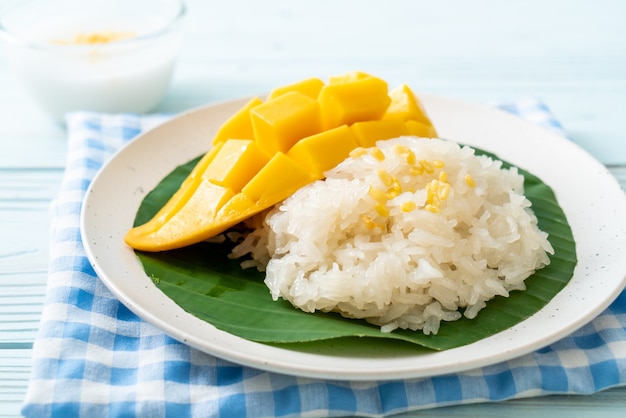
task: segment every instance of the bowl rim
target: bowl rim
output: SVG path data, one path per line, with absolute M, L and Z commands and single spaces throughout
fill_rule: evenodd
M 89 44 L 69 44 L 39 42 L 26 39 L 10 30 L 3 24 L 3 13 L 22 4 L 31 2 L 34 0 L 14 0 L 14 1 L 6 3 L 0 7 L 0 39 L 12 45 L 27 49 L 46 50 L 56 50 L 71 51 L 92 50 L 94 47 L 106 49 L 121 46 L 126 46 L 156 39 L 165 36 L 176 29 L 181 25 L 187 14 L 188 8 L 185 0 L 174 0 L 178 5 L 178 11 L 166 24 L 153 31 L 128 38 L 121 39 L 110 42 L 95 43 Z

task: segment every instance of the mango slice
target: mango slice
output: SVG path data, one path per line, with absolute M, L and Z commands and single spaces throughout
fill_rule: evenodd
M 318 99 L 320 104 L 324 129 L 331 129 L 345 124 L 350 125 L 355 122 L 380 119 L 384 114 L 391 100 L 389 96 L 387 84 L 384 80 L 358 72 L 341 77 L 331 78 L 332 82 L 321 89 Z
M 419 122 L 433 129 L 434 128 L 423 106 L 411 89 L 406 84 L 402 84 L 388 93 L 391 101 L 382 118 L 386 120 L 390 119 L 411 120 Z
M 355 122 L 350 128 L 357 139 L 359 146 L 366 148 L 369 147 L 375 146 L 376 141 L 380 140 L 389 139 L 409 135 L 409 132 L 404 121 L 400 120 L 376 120 L 372 121 Z
M 221 125 L 212 141 L 213 146 L 201 159 L 177 191 L 150 221 L 129 230 L 125 237 L 126 244 L 136 249 L 147 251 L 163 251 L 191 245 L 210 238 L 280 202 L 308 183 L 324 177 L 324 172 L 334 167 L 346 158 L 357 147 L 372 147 L 377 141 L 405 135 L 436 137 L 436 131 L 419 100 L 407 85 L 402 85 L 389 92 L 386 81 L 359 71 L 329 77 L 327 84 L 316 78 L 310 78 L 274 89 L 265 101 L 255 97 Z
M 263 103 L 262 99 L 255 97 L 249 101 L 235 114 L 220 126 L 213 140 L 213 145 L 233 138 L 242 139 L 254 139 L 254 134 L 249 112 L 253 108 Z
M 278 87 L 272 90 L 269 94 L 267 98 L 268 101 L 273 99 L 279 96 L 292 91 L 296 91 L 306 95 L 311 98 L 316 100 L 322 87 L 324 86 L 324 82 L 318 78 L 309 78 L 304 80 L 284 86 Z
M 136 249 L 146 251 L 162 251 L 174 249 L 190 245 L 207 239 L 227 229 L 224 225 L 214 224 L 213 215 L 228 201 L 235 195 L 233 191 L 203 179 L 198 186 L 187 200 L 181 200 L 182 204 L 178 210 L 168 217 L 167 221 L 154 230 L 148 231 L 140 226 L 129 230 L 125 237 L 126 243 Z
M 437 138 L 438 136 L 437 132 L 434 126 L 425 124 L 417 121 L 411 120 L 407 120 L 405 123 L 408 133 L 408 135 L 411 135 L 426 138 Z
M 248 182 L 265 164 L 268 160 L 267 156 L 253 140 L 229 139 L 223 143 L 219 150 L 215 155 L 203 177 L 213 182 L 218 185 L 228 188 L 238 193 Z
M 144 224 L 133 228 L 133 236 L 145 235 L 154 232 L 162 226 L 176 213 L 180 210 L 193 194 L 202 180 L 205 171 L 211 161 L 221 148 L 222 144 L 218 144 L 211 149 L 204 155 L 181 185 L 174 195 L 168 201 L 156 214 L 151 220 Z
M 242 193 L 255 202 L 260 202 L 263 206 L 267 203 L 268 207 L 282 200 L 295 192 L 296 190 L 312 181 L 312 177 L 310 173 L 302 169 L 295 161 L 284 154 L 278 151 L 274 156 L 250 181 L 242 190 Z
M 329 80 L 329 84 L 340 84 L 367 78 L 372 77 L 370 74 L 360 71 L 352 71 L 347 73 L 336 75 L 331 75 L 328 80 Z
M 251 109 L 250 113 L 255 139 L 261 148 L 271 155 L 277 152 L 285 152 L 302 137 L 317 133 L 322 130 L 320 106 L 317 101 L 299 92 L 291 91 L 273 99 Z
M 215 235 L 266 209 L 283 200 L 305 185 L 313 180 L 308 172 L 302 170 L 296 162 L 282 153 L 277 153 L 244 188 L 241 192 L 233 196 L 217 211 L 212 221 L 212 228 L 205 230 Z
M 350 128 L 346 124 L 342 126 L 332 129 L 304 138 L 299 141 L 288 151 L 287 155 L 305 167 L 318 179 L 324 178 L 323 173 L 328 170 L 334 167 L 346 158 L 352 150 L 358 146 L 356 139 Z
M 222 208 L 217 212 L 213 221 L 215 225 L 218 225 L 225 230 L 264 210 L 271 206 L 263 207 L 263 203 L 255 202 L 243 193 L 238 193 L 226 202 Z
M 305 185 L 313 180 L 309 173 L 301 169 L 296 162 L 282 153 L 277 153 L 249 183 L 241 192 L 231 197 L 217 212 L 213 220 L 214 228 L 213 232 L 219 230 L 219 233 L 260 212 L 283 200 Z

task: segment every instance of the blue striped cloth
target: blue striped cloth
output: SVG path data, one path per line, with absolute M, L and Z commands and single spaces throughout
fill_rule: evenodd
M 282 375 L 240 366 L 198 351 L 171 338 L 134 315 L 109 292 L 93 271 L 80 241 L 79 212 L 86 188 L 100 167 L 125 143 L 142 131 L 163 121 L 167 116 L 106 115 L 89 113 L 75 113 L 68 118 L 69 154 L 61 191 L 54 205 L 49 283 L 38 337 L 34 343 L 32 376 L 23 407 L 25 417 L 110 417 L 133 416 L 166 417 L 210 417 L 383 416 L 427 408 L 553 394 L 588 394 L 626 383 L 626 291 L 605 312 L 574 334 L 536 352 L 502 363 L 458 374 L 409 380 L 377 382 L 330 381 Z M 563 134 L 563 129 L 543 104 L 533 100 L 497 104 L 500 108 Z

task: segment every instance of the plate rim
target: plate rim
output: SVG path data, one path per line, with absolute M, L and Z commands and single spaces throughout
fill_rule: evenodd
M 515 339 L 516 333 L 522 333 L 532 319 L 548 310 L 552 301 L 536 314 L 504 332 L 468 345 L 447 350 L 419 355 L 423 361 L 420 367 L 407 367 L 405 355 L 365 361 L 376 361 L 377 368 L 371 369 L 362 369 L 362 360 L 343 357 L 332 359 L 322 353 L 300 353 L 246 340 L 215 328 L 211 325 L 183 311 L 169 299 L 159 301 L 163 309 L 192 322 L 192 327 L 183 331 L 169 320 L 147 308 L 136 296 L 130 295 L 117 279 L 111 277 L 107 268 L 101 263 L 99 249 L 102 242 L 96 241 L 88 222 L 94 210 L 91 203 L 100 184 L 106 181 L 116 162 L 142 147 L 163 131 L 182 124 L 187 119 L 195 119 L 204 114 L 210 115 L 224 108 L 236 108 L 250 98 L 241 98 L 201 106 L 182 113 L 141 134 L 118 150 L 101 168 L 92 180 L 85 194 L 80 215 L 80 232 L 87 256 L 100 279 L 113 294 L 132 311 L 140 317 L 180 341 L 204 352 L 239 364 L 269 371 L 299 376 L 337 380 L 388 380 L 402 378 L 430 377 L 448 373 L 460 372 L 501 362 L 532 352 L 560 339 L 586 324 L 610 305 L 621 292 L 626 284 L 626 273 L 622 273 L 622 280 L 614 279 L 612 288 L 601 302 L 586 310 L 586 314 L 550 335 L 521 345 L 506 343 L 506 338 Z M 595 172 L 594 176 L 605 179 L 604 187 L 614 192 L 622 190 L 623 198 L 617 202 L 619 207 L 626 208 L 626 195 L 605 166 L 576 144 L 561 136 L 497 109 L 489 107 L 431 95 L 419 95 L 435 126 L 444 128 L 440 132 L 444 138 L 449 117 L 442 109 L 447 107 L 464 110 L 463 115 L 454 114 L 458 123 L 470 121 L 472 117 L 492 117 L 504 124 L 519 130 L 540 133 L 559 149 L 564 147 L 571 153 L 588 164 Z M 499 351 L 483 356 L 463 356 L 468 351 L 490 343 L 495 344 Z M 128 253 L 123 255 L 124 262 L 133 263 L 134 251 L 131 258 Z M 478 128 L 476 135 L 490 133 L 490 126 L 484 126 L 485 132 Z M 494 152 L 500 157 L 516 164 L 515 158 L 511 159 L 499 152 Z M 573 277 L 580 274 L 581 262 L 580 258 Z M 571 287 L 569 283 L 553 300 L 558 298 Z M 295 358 L 308 360 L 296 365 L 291 361 Z M 205 333 L 210 330 L 209 339 L 194 332 Z M 626 236 L 626 221 L 620 232 Z M 324 362 L 324 366 L 317 366 L 315 360 Z M 533 170 L 519 163 L 524 168 L 535 174 Z M 144 273 L 143 281 L 150 280 Z M 243 351 L 237 347 L 247 347 Z M 135 263 L 141 265 L 135 257 Z M 471 142 L 457 139 L 461 142 Z

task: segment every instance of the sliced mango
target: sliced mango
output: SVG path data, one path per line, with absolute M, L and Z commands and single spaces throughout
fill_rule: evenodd
M 256 203 L 260 203 L 264 208 L 272 205 L 284 199 L 296 191 L 296 190 L 312 181 L 312 175 L 300 167 L 293 159 L 281 152 L 277 152 L 272 158 L 249 182 L 242 190 L 242 193 Z
M 380 119 L 384 114 L 391 100 L 389 96 L 387 83 L 383 80 L 360 72 L 355 72 L 342 77 L 335 77 L 332 83 L 326 85 L 321 89 L 318 99 L 320 104 L 324 129 L 331 129 L 345 124 L 349 125 L 355 122 Z
M 329 77 L 329 84 L 340 84 L 353 81 L 367 78 L 372 76 L 370 74 L 360 71 L 352 71 L 346 73 L 337 75 L 333 75 Z
M 285 152 L 295 144 L 302 137 L 317 133 L 322 130 L 320 107 L 317 101 L 299 92 L 291 91 L 284 94 L 251 109 L 250 113 L 256 142 L 266 152 L 271 155 L 277 152 Z
M 299 141 L 288 151 L 287 156 L 292 158 L 315 175 L 315 177 L 321 179 L 324 172 L 334 167 L 346 158 L 352 150 L 358 146 L 356 139 L 350 128 L 346 124 L 342 126 L 332 129 L 304 138 Z
M 235 114 L 220 126 L 213 140 L 214 145 L 220 142 L 235 138 L 240 139 L 254 139 L 254 134 L 249 111 L 253 108 L 263 103 L 262 99 L 255 97 L 249 101 Z
M 225 141 L 213 158 L 206 170 L 203 177 L 219 185 L 230 189 L 238 193 L 248 182 L 265 164 L 269 159 L 266 155 L 253 140 L 230 139 Z
M 163 251 L 187 246 L 210 238 L 280 202 L 308 183 L 324 177 L 324 173 L 341 162 L 357 147 L 372 147 L 376 141 L 406 135 L 436 137 L 436 131 L 418 99 L 406 84 L 388 92 L 385 81 L 363 72 L 356 71 L 331 77 L 326 85 L 320 79 L 311 78 L 274 89 L 265 102 L 256 97 L 249 101 L 219 128 L 213 140 L 213 147 L 205 154 L 182 184 L 179 189 L 151 220 L 128 231 L 124 239 L 130 247 L 146 251 Z
M 254 201 L 241 192 L 231 198 L 216 214 L 214 219 L 214 223 L 226 228 L 223 230 L 225 230 L 266 209 L 262 207 L 259 203 Z
M 203 179 L 194 192 L 177 211 L 173 212 L 164 223 L 154 230 L 148 231 L 140 226 L 129 230 L 125 237 L 126 243 L 136 249 L 146 251 L 165 251 L 190 245 L 207 239 L 226 230 L 223 226 L 213 222 L 214 214 L 228 201 L 235 195 L 233 191 Z
M 426 138 L 434 138 L 439 137 L 433 125 L 427 125 L 417 121 L 409 120 L 404 122 L 410 136 L 411 135 Z
M 181 209 L 193 194 L 202 180 L 203 175 L 210 162 L 219 151 L 222 145 L 218 144 L 211 149 L 204 155 L 181 185 L 174 195 L 168 201 L 156 214 L 149 222 L 133 228 L 134 235 L 144 235 L 155 231 L 163 225 L 177 212 Z
M 360 147 L 366 147 L 364 148 L 375 146 L 376 141 L 380 140 L 389 139 L 410 134 L 404 121 L 400 120 L 375 120 L 373 121 L 366 121 L 354 123 L 350 128 L 357 140 Z
M 434 128 L 423 106 L 420 101 L 407 84 L 402 84 L 392 90 L 389 94 L 391 101 L 382 119 L 389 119 L 412 120 L 417 121 L 427 126 Z
M 309 78 L 304 80 L 284 86 L 273 89 L 270 93 L 267 98 L 268 101 L 273 99 L 284 94 L 292 91 L 296 91 L 306 95 L 311 98 L 316 100 L 318 96 L 320 91 L 324 84 L 324 82 L 318 78 Z

